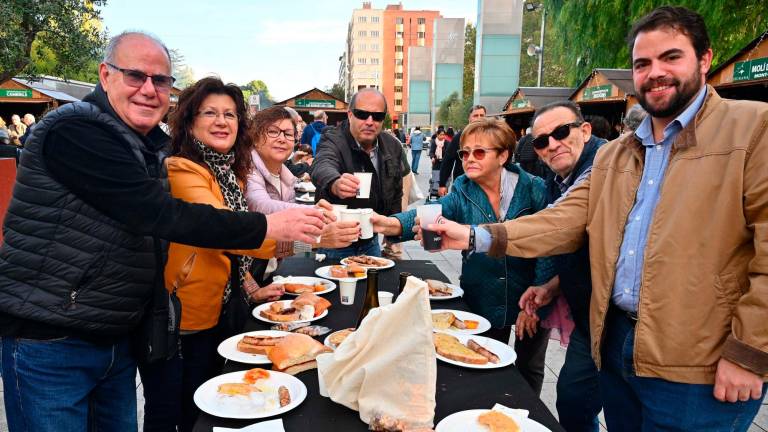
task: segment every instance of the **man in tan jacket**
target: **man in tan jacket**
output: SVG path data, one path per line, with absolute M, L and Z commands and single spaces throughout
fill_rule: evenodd
M 452 222 L 429 227 L 443 233 L 443 247 L 499 255 L 534 257 L 572 252 L 588 240 L 593 288 L 590 307 L 591 352 L 600 371 L 600 386 L 609 430 L 747 430 L 764 397 L 768 372 L 768 105 L 760 102 L 724 100 L 704 82 L 713 56 L 702 16 L 683 7 L 658 7 L 635 24 L 628 37 L 636 95 L 649 115 L 635 131 L 601 147 L 589 176 L 556 206 L 534 215 L 483 227 L 465 227 Z M 565 139 L 544 133 L 534 138 Z

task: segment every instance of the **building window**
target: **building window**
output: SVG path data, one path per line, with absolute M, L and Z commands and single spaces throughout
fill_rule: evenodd
M 376 51 L 380 50 L 379 49 L 379 44 L 371 44 L 371 50 Z
M 366 58 L 362 57 L 359 57 L 357 60 L 357 64 L 361 65 L 365 65 L 366 63 Z
M 417 32 L 417 37 L 420 39 L 424 39 L 425 37 L 425 32 Z
M 403 87 L 401 86 L 395 86 L 394 89 L 395 93 L 402 93 L 403 89 Z
M 403 46 L 397 45 L 399 46 L 395 46 L 395 52 L 403 52 Z
M 358 91 L 363 89 L 366 88 L 366 85 L 358 85 L 357 89 Z
M 396 38 L 403 38 L 404 36 L 404 32 L 396 32 Z
M 375 30 L 373 30 L 370 35 L 372 36 L 370 37 L 379 37 L 379 31 Z
M 357 20 L 358 23 L 366 23 L 367 21 L 367 17 L 365 16 L 359 16 Z
M 379 23 L 379 17 L 377 16 L 372 16 L 371 19 L 371 23 Z
M 404 19 L 401 17 L 397 17 L 395 22 L 397 23 L 395 24 L 401 24 L 401 26 L 404 22 Z
M 367 35 L 367 31 L 363 30 L 359 30 L 361 31 L 358 31 L 358 36 L 362 37 L 366 37 Z
M 358 50 L 363 51 L 365 51 L 367 49 L 366 44 L 358 44 Z
M 403 64 L 403 59 L 395 59 L 395 65 L 398 66 L 402 66 Z
M 398 106 L 402 106 L 402 99 L 395 99 L 395 105 Z
M 403 73 L 395 73 L 395 79 L 403 79 Z
M 422 25 L 426 23 L 426 19 L 424 18 L 418 18 L 417 20 L 417 24 Z
M 379 63 L 379 58 L 371 58 L 371 60 L 370 64 L 374 65 L 378 65 Z

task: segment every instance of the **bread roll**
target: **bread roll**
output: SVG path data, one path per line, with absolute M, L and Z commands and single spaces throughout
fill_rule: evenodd
M 309 336 L 301 334 L 292 334 L 287 336 L 270 351 L 268 355 L 269 360 L 273 363 L 275 370 L 283 371 L 292 366 L 313 361 L 319 354 L 332 351 L 331 349 Z
M 501 412 L 492 410 L 483 414 L 478 417 L 478 423 L 487 426 L 491 432 L 520 432 L 520 428 L 514 420 Z

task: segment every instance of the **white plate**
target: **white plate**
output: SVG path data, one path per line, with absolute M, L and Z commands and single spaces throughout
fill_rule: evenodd
M 300 182 L 296 184 L 295 189 L 302 192 L 315 192 L 316 188 L 314 184 L 310 182 Z
M 381 270 L 391 268 L 395 266 L 395 262 L 392 260 L 386 258 L 376 257 L 372 257 L 377 259 L 378 260 L 384 261 L 387 263 L 386 264 L 382 266 L 365 265 L 354 263 L 356 264 L 367 269 L 371 268 Z M 347 258 L 340 260 L 341 264 L 348 265 Z
M 331 333 L 326 336 L 323 342 L 324 345 L 330 348 L 335 350 L 337 347 L 330 343 L 330 337 L 334 334 L 338 332 L 346 329 L 347 328 L 344 329 L 335 331 Z
M 454 284 L 447 283 L 445 284 L 453 289 L 452 295 L 446 296 L 436 296 L 430 295 L 429 298 L 431 300 L 445 300 L 454 299 L 460 297 L 462 297 L 464 293 L 463 289 L 459 286 Z
M 462 344 L 466 345 L 470 338 L 480 345 L 498 356 L 500 361 L 496 364 L 489 362 L 483 365 L 465 363 L 449 359 L 437 353 L 437 358 L 444 362 L 464 367 L 478 369 L 489 369 L 502 368 L 513 364 L 516 359 L 516 354 L 513 348 L 507 344 L 488 337 L 473 335 L 461 335 L 453 334 Z
M 491 329 L 491 325 L 489 321 L 482 316 L 469 312 L 456 310 L 440 309 L 432 309 L 431 313 L 451 312 L 458 318 L 462 320 L 471 320 L 478 321 L 478 327 L 475 329 L 469 329 L 463 330 L 452 327 L 448 329 L 433 329 L 436 331 L 447 333 L 454 335 L 473 335 L 482 333 Z
M 446 417 L 437 424 L 434 432 L 487 432 L 489 429 L 477 422 L 477 417 L 482 414 L 489 411 L 488 409 L 474 409 L 457 412 Z M 528 418 L 519 425 L 522 432 L 551 432 L 549 429 L 534 420 Z
M 294 197 L 296 201 L 304 203 L 313 203 L 314 205 L 314 197 L 308 194 L 304 194 L 302 195 Z
M 280 284 L 289 283 L 293 283 L 310 285 L 314 285 L 318 283 L 321 283 L 327 287 L 325 290 L 316 292 L 313 294 L 319 295 L 331 292 L 337 288 L 336 284 L 330 280 L 313 277 L 302 277 L 292 276 L 284 277 L 276 276 L 273 281 L 273 283 Z M 298 296 L 300 294 L 292 293 L 286 291 L 285 294 L 294 296 Z
M 215 416 L 224 418 L 249 419 L 264 418 L 282 414 L 291 410 L 303 402 L 307 395 L 307 388 L 300 380 L 291 375 L 274 371 L 269 371 L 270 377 L 260 381 L 274 388 L 275 394 L 280 385 L 287 387 L 291 397 L 291 402 L 284 407 L 280 407 L 278 402 L 274 408 L 262 411 L 246 406 L 228 401 L 226 397 L 220 397 L 217 392 L 219 384 L 230 383 L 241 383 L 246 371 L 240 371 L 225 374 L 212 378 L 201 385 L 194 394 L 194 402 L 202 411 Z
M 268 302 L 270 303 L 265 303 L 258 306 L 252 311 L 252 315 L 256 318 L 262 321 L 275 324 L 281 323 L 282 322 L 270 320 L 260 315 L 261 311 L 269 308 L 271 304 L 276 302 Z M 328 313 L 327 308 L 322 314 L 318 316 L 311 319 L 306 320 L 302 320 L 288 321 L 291 322 L 310 322 L 318 320 L 325 317 Z M 283 302 L 286 307 L 290 307 L 290 303 L 294 300 L 278 300 L 278 302 Z
M 367 276 L 359 277 L 353 277 L 341 278 L 335 277 L 330 275 L 330 271 L 329 270 L 331 266 L 324 266 L 316 269 L 315 272 L 316 275 L 326 279 L 343 280 L 363 280 L 367 278 Z
M 245 353 L 237 350 L 237 343 L 245 336 L 267 336 L 274 337 L 285 336 L 291 334 L 290 332 L 271 330 L 261 330 L 257 331 L 248 332 L 233 336 L 220 343 L 217 349 L 218 353 L 223 357 L 227 359 L 242 363 L 253 364 L 270 364 L 271 362 L 266 355 Z

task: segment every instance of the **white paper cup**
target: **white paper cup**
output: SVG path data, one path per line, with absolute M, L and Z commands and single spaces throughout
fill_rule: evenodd
M 379 305 L 380 307 L 385 306 L 392 304 L 394 294 L 389 292 L 384 291 L 380 291 L 379 293 L 378 291 L 378 297 Z
M 321 372 L 320 368 L 317 368 L 318 376 L 318 384 L 319 394 L 324 397 L 329 397 L 329 396 L 325 383 L 323 374 Z M 330 356 L 334 355 L 331 353 L 325 353 L 317 356 L 318 358 L 323 357 Z
M 339 289 L 341 304 L 347 305 L 351 305 L 354 303 L 357 280 L 353 279 L 349 280 L 345 279 L 339 279 Z
M 422 238 L 425 250 L 429 251 L 434 250 L 441 249 L 442 237 L 435 232 L 427 230 L 427 225 L 438 223 L 438 222 L 442 216 L 442 206 L 439 204 L 430 204 L 417 207 L 417 215 L 420 220 L 420 224 L 422 231 Z
M 349 221 L 360 222 L 360 209 L 340 209 L 340 216 L 339 221 Z
M 352 174 L 360 180 L 359 186 L 356 198 L 366 199 L 370 198 L 370 194 L 372 178 L 372 173 L 356 172 Z
M 337 221 L 341 221 L 341 210 L 347 209 L 347 205 L 334 204 L 332 205 L 333 209 L 333 213 L 335 216 Z
M 368 208 L 364 209 L 360 209 L 359 218 L 360 225 L 361 229 L 361 239 L 371 239 L 374 235 L 373 226 L 370 219 L 373 214 L 373 210 Z

